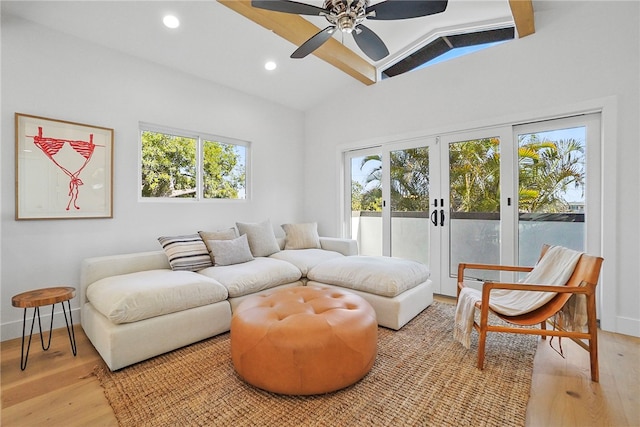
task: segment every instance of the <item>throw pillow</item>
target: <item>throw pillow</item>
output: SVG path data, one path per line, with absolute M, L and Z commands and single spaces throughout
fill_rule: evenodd
M 285 242 L 285 249 L 298 249 L 321 248 L 317 227 L 317 222 L 312 223 L 290 224 L 283 224 L 282 227 L 284 230 L 286 235 Z
M 243 235 L 239 237 L 231 240 L 211 240 L 206 243 L 211 249 L 211 256 L 215 261 L 215 266 L 221 266 L 237 264 L 247 262 L 254 259 L 250 250 L 248 242 L 247 235 Z
M 251 252 L 254 257 L 265 257 L 277 252 L 279 252 L 280 248 L 274 233 L 270 220 L 266 220 L 260 223 L 236 223 L 240 235 L 246 234 Z
M 199 231 L 198 233 L 204 242 L 208 249 L 210 253 L 212 248 L 208 245 L 208 241 L 213 240 L 229 240 L 234 239 L 238 236 L 236 232 L 235 228 L 232 227 L 227 229 L 209 232 L 210 231 Z
M 158 240 L 168 258 L 172 270 L 179 270 L 196 271 L 213 266 L 212 261 L 204 242 L 197 233 L 192 235 L 170 236 L 159 237 Z

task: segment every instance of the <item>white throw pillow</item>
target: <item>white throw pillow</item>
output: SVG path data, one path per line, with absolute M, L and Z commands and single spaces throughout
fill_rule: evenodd
M 211 240 L 207 241 L 207 245 L 211 250 L 211 256 L 215 261 L 215 266 L 221 266 L 232 265 L 247 262 L 254 259 L 251 252 L 248 244 L 247 235 L 243 235 L 239 237 L 231 240 Z
M 242 235 L 246 234 L 251 252 L 254 257 L 265 257 L 280 251 L 280 249 L 271 224 L 270 220 L 266 220 L 260 223 L 235 223 L 241 236 Z
M 317 222 L 311 223 L 289 224 L 283 224 L 282 227 L 286 234 L 285 249 L 317 249 L 321 248 L 319 236 L 317 229 Z

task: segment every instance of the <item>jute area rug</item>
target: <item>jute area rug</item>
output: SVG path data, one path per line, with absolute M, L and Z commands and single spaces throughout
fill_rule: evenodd
M 112 373 L 103 365 L 94 370 L 121 426 L 203 425 L 208 426 L 524 426 L 537 337 L 511 334 L 489 334 L 484 371 L 476 370 L 477 335 L 474 331 L 471 350 L 467 350 L 452 338 L 454 306 L 437 301 L 399 331 L 380 328 L 377 359 L 370 373 L 357 383 L 337 392 L 309 397 L 278 395 L 255 388 L 243 382 L 234 371 L 230 355 L 230 334 L 226 333 Z

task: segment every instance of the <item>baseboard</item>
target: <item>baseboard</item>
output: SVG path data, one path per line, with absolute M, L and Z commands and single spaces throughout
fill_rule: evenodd
M 616 328 L 615 332 L 621 334 L 628 335 L 636 337 L 640 337 L 640 320 L 621 316 L 616 316 Z
M 1 324 L 0 333 L 0 342 L 22 337 L 23 325 L 22 319 Z M 42 327 L 46 334 L 49 330 L 51 319 L 51 310 L 50 306 L 40 307 L 40 315 Z M 57 305 L 54 315 L 53 329 L 66 327 L 65 318 L 61 308 Z M 30 308 L 27 310 L 26 327 L 25 333 L 28 337 L 29 334 L 33 317 L 34 310 Z M 72 308 L 71 315 L 74 325 L 80 325 L 80 308 Z M 39 333 L 37 317 L 33 329 L 34 334 Z

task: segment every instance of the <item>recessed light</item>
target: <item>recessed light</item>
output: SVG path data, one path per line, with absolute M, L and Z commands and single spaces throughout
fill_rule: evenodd
M 167 15 L 163 18 L 163 22 L 166 27 L 173 29 L 179 27 L 180 23 L 177 17 L 176 17 L 172 15 Z
M 267 61 L 264 66 L 266 70 L 267 70 L 271 71 L 276 69 L 277 68 L 277 64 L 273 61 Z

